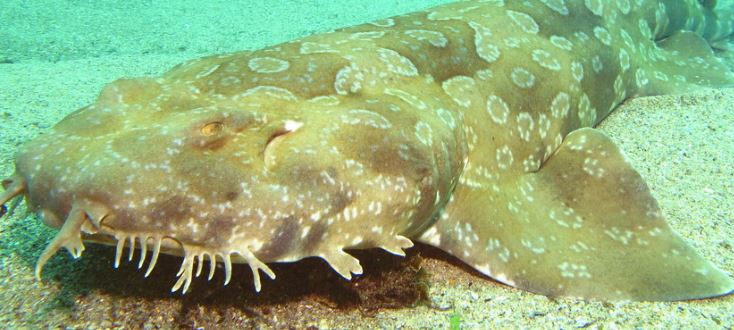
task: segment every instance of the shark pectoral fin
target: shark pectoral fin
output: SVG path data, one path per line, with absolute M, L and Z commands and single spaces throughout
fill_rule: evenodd
M 657 42 L 657 47 L 651 51 L 657 59 L 646 63 L 642 63 L 635 73 L 635 81 L 638 88 L 638 95 L 654 95 L 689 92 L 704 87 L 729 87 L 734 86 L 734 75 L 729 68 L 720 58 L 716 57 L 712 49 L 713 45 L 697 34 L 689 31 L 679 31 L 669 37 Z
M 734 289 L 734 280 L 700 256 L 668 226 L 655 200 L 641 176 L 632 168 L 616 145 L 598 130 L 586 128 L 570 133 L 557 152 L 535 173 L 526 178 L 528 183 L 536 186 L 536 209 L 548 204 L 547 217 L 534 218 L 548 228 L 545 236 L 551 238 L 554 260 L 548 266 L 555 266 L 556 280 L 566 286 L 566 292 L 574 295 L 607 299 L 621 298 L 639 300 L 677 300 L 703 298 L 731 293 Z M 538 210 L 537 214 L 542 216 L 543 210 Z
M 677 300 L 703 298 L 728 294 L 734 290 L 734 280 L 700 256 L 671 230 L 641 176 L 631 167 L 611 140 L 595 129 L 585 128 L 570 133 L 557 151 L 542 166 L 537 172 L 522 174 L 515 180 L 500 183 L 491 189 L 481 190 L 458 187 L 453 198 L 455 202 L 447 205 L 444 216 L 418 239 L 423 242 L 440 247 L 458 257 L 485 274 L 509 285 L 550 296 L 568 296 L 608 300 Z

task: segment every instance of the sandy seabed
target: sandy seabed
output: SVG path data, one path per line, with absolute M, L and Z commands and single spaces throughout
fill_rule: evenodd
M 0 324 L 12 328 L 63 327 L 78 328 L 195 328 L 242 327 L 397 328 L 448 328 L 451 321 L 467 328 L 731 328 L 734 324 L 734 297 L 687 302 L 665 303 L 624 302 L 614 303 L 587 302 L 570 299 L 552 299 L 503 286 L 476 274 L 449 257 L 427 251 L 421 265 L 428 277 L 430 303 L 366 312 L 357 308 L 336 308 L 331 299 L 302 295 L 261 298 L 251 293 L 230 295 L 229 290 L 252 290 L 236 284 L 220 289 L 221 282 L 195 284 L 193 289 L 208 292 L 193 296 L 167 293 L 175 275 L 159 272 L 146 281 L 131 265 L 115 271 L 111 266 L 113 248 L 90 247 L 81 260 L 73 261 L 64 253 L 59 253 L 48 266 L 42 284 L 32 277 L 32 265 L 54 233 L 20 208 L 13 216 L 0 220 Z M 181 61 L 209 54 L 261 47 L 318 32 L 424 8 L 444 1 L 345 1 L 337 3 L 313 0 L 297 3 L 254 1 L 234 8 L 228 1 L 210 1 L 205 8 L 193 1 L 153 6 L 141 0 L 121 4 L 111 1 L 73 3 L 62 1 L 32 2 L 13 0 L 0 3 L 0 112 L 4 120 L 0 122 L 0 173 L 11 174 L 13 153 L 21 143 L 45 131 L 70 112 L 93 101 L 105 83 L 124 76 L 157 75 Z M 628 101 L 598 127 L 620 145 L 651 188 L 672 227 L 706 257 L 727 272 L 734 272 L 734 155 L 734 89 L 696 91 L 690 94 L 640 98 Z M 162 267 L 176 272 L 177 260 L 164 258 Z M 234 275 L 249 276 L 249 271 L 241 267 Z

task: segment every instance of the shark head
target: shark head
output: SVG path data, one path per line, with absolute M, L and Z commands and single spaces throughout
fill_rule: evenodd
M 150 246 L 165 253 L 183 255 L 193 266 L 193 258 L 207 256 L 213 260 L 244 262 L 273 276 L 264 262 L 292 261 L 311 256 L 323 257 L 346 278 L 359 269 L 341 265 L 329 255 L 346 247 L 377 246 L 399 253 L 410 241 L 401 241 L 398 247 L 362 235 L 340 238 L 346 232 L 358 232 L 366 221 L 389 223 L 393 235 L 420 230 L 448 197 L 462 158 L 447 135 L 455 134 L 452 129 L 394 105 L 377 100 L 366 102 L 343 101 L 334 96 L 304 99 L 285 89 L 272 86 L 256 86 L 236 96 L 207 93 L 191 81 L 176 80 L 175 73 L 164 79 L 121 79 L 105 87 L 96 102 L 69 115 L 50 131 L 25 144 L 16 155 L 16 173 L 4 183 L 14 192 L 24 194 L 31 209 L 38 212 L 47 225 L 62 230 L 40 258 L 36 269 L 39 275 L 45 261 L 61 247 L 67 247 L 75 257 L 82 253 L 84 240 L 118 245 L 117 264 L 125 244 L 145 250 Z M 184 275 L 175 288 L 189 286 L 185 266 Z

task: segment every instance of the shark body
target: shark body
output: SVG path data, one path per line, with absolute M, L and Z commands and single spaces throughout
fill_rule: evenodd
M 541 1 L 466 1 L 305 38 L 260 50 L 208 57 L 181 64 L 159 78 L 120 79 L 106 86 L 95 103 L 72 113 L 46 134 L 22 146 L 15 159 L 16 172 L 4 182 L 3 203 L 21 194 L 46 223 L 61 230 L 39 258 L 36 274 L 61 246 L 80 257 L 84 240 L 117 245 L 117 264 L 125 247 L 142 249 L 139 266 L 148 261 L 150 273 L 160 252 L 184 256 L 175 290 L 186 290 L 208 258 L 210 279 L 218 261 L 224 264 L 228 282 L 233 261 L 250 264 L 258 291 L 261 271 L 274 279 L 267 262 L 289 262 L 313 256 L 322 258 L 345 279 L 363 272 L 358 260 L 343 250 L 355 248 L 381 248 L 398 255 L 418 241 L 441 248 L 490 277 L 512 286 L 550 296 L 571 296 L 609 300 L 678 300 L 724 295 L 734 291 L 733 279 L 697 254 L 669 228 L 643 180 L 609 138 L 592 128 L 628 97 L 686 91 L 699 86 L 729 86 L 734 77 L 713 55 L 709 46 L 726 40 L 734 30 L 731 13 L 715 10 L 715 1 Z

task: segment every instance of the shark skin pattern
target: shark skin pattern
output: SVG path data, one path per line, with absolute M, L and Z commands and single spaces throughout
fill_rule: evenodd
M 127 246 L 129 258 L 140 248 L 138 268 L 148 262 L 147 277 L 161 252 L 184 257 L 173 291 L 186 292 L 208 258 L 210 279 L 220 261 L 229 282 L 232 262 L 249 264 L 257 292 L 261 289 L 260 273 L 276 278 L 266 263 L 321 257 L 346 280 L 363 272 L 361 265 L 346 249 L 380 248 L 399 256 L 416 241 L 436 246 L 497 281 L 538 294 L 608 300 L 681 300 L 720 296 L 734 292 L 734 279 L 700 256 L 669 228 L 646 184 L 611 140 L 592 128 L 629 97 L 689 91 L 702 86 L 733 86 L 734 76 L 713 54 L 710 46 L 726 42 L 734 30 L 734 16 L 711 1 L 586 0 L 486 1 L 459 2 L 327 33 L 318 34 L 260 50 L 213 56 L 182 63 L 158 78 L 119 79 L 105 87 L 96 102 L 69 115 L 47 133 L 21 146 L 15 157 L 15 173 L 3 181 L 2 205 L 19 196 L 48 226 L 60 229 L 35 264 L 39 280 L 44 263 L 63 247 L 79 258 L 86 242 L 116 245 L 116 267 Z

